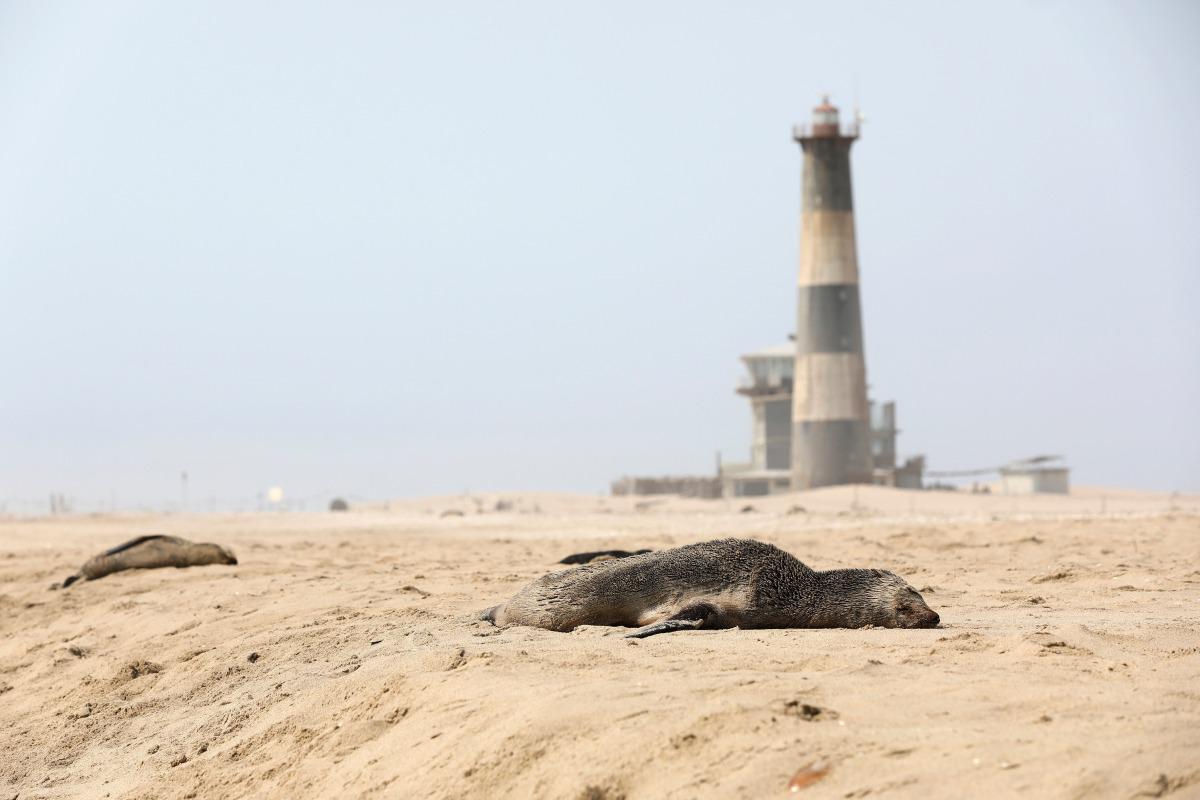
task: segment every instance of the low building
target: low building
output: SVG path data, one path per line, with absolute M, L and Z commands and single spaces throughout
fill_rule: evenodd
M 643 477 L 627 476 L 613 482 L 610 488 L 613 496 L 675 495 L 687 497 L 716 498 L 721 496 L 721 483 L 718 478 L 711 476 L 677 476 Z
M 1035 458 L 1014 462 L 999 469 L 1000 477 L 994 488 L 999 493 L 1013 495 L 1042 493 L 1069 494 L 1069 468 L 1064 464 L 1062 456 L 1040 456 Z
M 925 458 L 922 454 L 906 459 L 904 463 L 893 471 L 893 486 L 902 489 L 924 489 Z

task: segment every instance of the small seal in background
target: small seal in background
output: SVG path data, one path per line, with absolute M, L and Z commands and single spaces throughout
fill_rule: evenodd
M 130 569 L 145 569 L 171 567 L 179 568 L 215 564 L 234 565 L 238 563 L 232 552 L 221 546 L 209 543 L 194 543 L 177 537 L 161 535 L 151 535 L 138 537 L 108 550 L 88 560 L 77 573 L 70 576 L 62 582 L 61 588 L 65 589 L 80 580 L 95 580 L 113 573 Z

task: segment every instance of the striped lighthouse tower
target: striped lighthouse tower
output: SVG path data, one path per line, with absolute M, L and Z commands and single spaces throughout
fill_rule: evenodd
M 803 171 L 797 331 L 793 395 L 792 486 L 794 490 L 849 483 L 871 483 L 873 471 L 870 450 L 870 432 L 851 183 L 850 148 L 858 136 L 857 120 L 848 130 L 840 126 L 837 109 L 826 98 L 813 111 L 812 126 L 797 126 L 793 135 L 803 150 Z

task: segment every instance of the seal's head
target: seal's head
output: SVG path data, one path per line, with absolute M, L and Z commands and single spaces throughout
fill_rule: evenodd
M 820 626 L 846 627 L 935 628 L 940 622 L 940 616 L 928 606 L 920 594 L 903 579 L 889 571 L 876 569 L 845 569 L 819 573 L 826 594 L 814 622 Z
M 237 565 L 237 559 L 231 551 L 218 545 L 209 543 L 191 545 L 194 549 L 189 560 L 199 564 L 210 564 Z
M 934 628 L 940 623 L 940 616 L 928 606 L 919 592 L 900 577 L 889 571 L 877 571 L 880 583 L 876 596 L 879 602 L 877 621 L 871 623 L 882 627 L 895 628 Z

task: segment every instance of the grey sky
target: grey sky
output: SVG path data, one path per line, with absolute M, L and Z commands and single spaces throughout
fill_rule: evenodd
M 1077 483 L 1200 490 L 1200 102 L 1200 5 L 1186 2 L 836 3 L 49 3 L 0 1 L 0 500 L 15 508 L 58 490 L 87 502 L 164 502 L 178 497 L 179 470 L 190 471 L 193 497 L 247 498 L 275 483 L 297 497 L 329 490 L 374 497 L 496 489 L 602 490 L 618 474 L 710 471 L 715 449 L 741 461 L 749 448 L 748 404 L 734 394 L 742 353 L 780 341 L 794 326 L 800 158 L 789 132 L 826 90 L 849 114 L 855 85 L 869 122 L 853 158 L 869 377 L 875 398 L 898 400 L 902 453 L 926 452 L 932 468 L 975 467 L 1047 451 L 1069 455 Z

